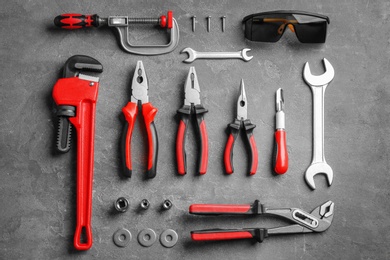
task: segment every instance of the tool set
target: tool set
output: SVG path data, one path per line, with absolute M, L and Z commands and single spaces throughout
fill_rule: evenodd
M 99 78 L 89 73 L 100 73 L 104 70 L 102 64 L 89 56 L 77 55 L 69 58 L 65 63 L 62 76 L 54 86 L 52 95 L 57 107 L 58 124 L 56 149 L 61 152 L 70 151 L 72 124 L 77 134 L 77 190 L 76 229 L 74 239 L 74 247 L 78 250 L 87 250 L 91 248 L 93 239 L 91 229 L 95 115 L 99 84 Z M 189 207 L 189 213 L 195 215 L 265 215 L 274 216 L 290 221 L 290 225 L 272 228 L 218 229 L 191 231 L 191 239 L 196 241 L 246 239 L 251 238 L 261 242 L 269 236 L 283 234 L 323 232 L 330 227 L 334 214 L 334 203 L 330 200 L 315 208 L 309 213 L 298 208 L 267 208 L 257 200 L 252 204 L 194 204 Z M 127 16 L 110 16 L 104 19 L 97 15 L 65 14 L 57 16 L 54 20 L 55 25 L 64 29 L 75 29 L 105 26 L 116 28 L 120 44 L 126 52 L 139 55 L 158 55 L 172 52 L 179 44 L 179 28 L 171 10 L 166 16 L 162 15 L 158 18 L 131 18 Z M 149 101 L 149 85 L 143 62 L 139 60 L 136 65 L 130 89 L 131 93 L 130 100 L 122 110 L 125 119 L 125 123 L 121 141 L 121 152 L 124 177 L 132 177 L 131 138 L 139 108 L 141 110 L 148 142 L 147 168 L 144 176 L 148 179 L 155 178 L 157 171 L 158 147 L 158 137 L 154 120 L 158 110 Z M 287 28 L 294 32 L 301 43 L 325 43 L 329 20 L 328 16 L 299 11 L 274 11 L 248 15 L 243 20 L 245 38 L 251 41 L 268 42 L 277 42 Z M 176 149 L 177 170 L 179 175 L 186 175 L 187 169 L 185 142 L 188 125 L 191 119 L 195 124 L 199 140 L 198 174 L 203 175 L 207 172 L 209 147 L 204 114 L 209 111 L 202 105 L 198 77 L 194 67 L 190 67 L 184 86 L 184 104 L 177 112 L 179 122 L 176 140 Z M 312 76 L 308 62 L 304 65 L 303 79 L 311 88 L 313 99 L 313 161 L 304 174 L 304 178 L 311 189 L 315 189 L 314 176 L 320 173 L 324 173 L 330 186 L 333 180 L 333 169 L 326 163 L 324 153 L 324 98 L 326 86 L 334 79 L 334 69 L 328 60 L 324 58 L 325 74 L 318 76 Z M 242 78 L 234 121 L 227 126 L 228 136 L 223 156 L 224 169 L 227 174 L 233 174 L 233 148 L 241 129 L 245 130 L 245 137 L 249 154 L 249 168 L 248 175 L 254 175 L 258 167 L 258 152 L 253 133 L 255 126 L 247 116 L 248 102 Z M 281 176 L 288 171 L 289 161 L 285 122 L 285 110 L 283 90 L 279 88 L 276 92 L 275 137 L 273 171 Z M 168 30 L 170 39 L 168 44 L 156 45 L 134 45 L 129 42 L 130 24 L 148 24 L 157 25 Z M 246 54 L 251 49 L 245 48 L 237 52 L 198 52 L 190 48 L 184 48 L 181 53 L 187 53 L 189 58 L 182 62 L 191 63 L 197 59 L 239 59 L 250 61 L 253 57 Z M 142 247 L 151 247 L 157 239 L 157 234 L 152 228 L 145 228 L 138 233 L 137 240 Z M 131 231 L 121 227 L 113 235 L 113 243 L 119 247 L 127 247 L 132 239 Z M 167 228 L 159 237 L 160 244 L 168 249 L 176 245 L 179 238 L 177 232 Z M 114 207 L 117 212 L 125 214 L 130 206 L 129 199 L 120 196 L 114 203 Z M 170 210 L 173 206 L 172 200 L 165 199 L 159 207 L 160 212 Z M 143 199 L 137 207 L 146 211 L 151 205 L 149 199 Z M 221 16 L 223 33 L 226 28 L 226 16 Z M 192 16 L 192 31 L 195 32 L 196 16 Z M 211 16 L 207 16 L 207 31 L 210 32 Z

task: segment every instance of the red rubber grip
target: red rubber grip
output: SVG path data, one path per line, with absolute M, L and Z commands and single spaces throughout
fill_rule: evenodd
M 75 14 L 70 13 L 68 14 L 64 14 L 57 16 L 54 20 L 55 25 L 64 29 L 79 29 L 85 27 L 90 27 L 96 24 L 96 20 L 93 15 L 89 15 Z
M 232 151 L 234 143 L 234 136 L 231 134 L 230 134 L 227 141 L 225 148 L 224 155 L 224 160 L 225 170 L 227 174 L 232 174 L 234 170 L 233 168 L 232 159 L 233 156 Z
M 252 156 L 250 170 L 250 175 L 254 175 L 256 173 L 258 165 L 258 152 L 255 140 L 253 134 L 250 138 L 251 156 Z
M 154 140 L 152 130 L 152 124 L 154 120 L 155 116 L 158 111 L 157 108 L 153 107 L 151 103 L 144 103 L 142 106 L 142 111 L 146 128 L 146 130 L 148 138 L 148 164 L 147 168 L 148 170 L 152 169 L 152 168 L 156 162 L 155 161 L 157 150 L 157 143 L 154 142 L 157 140 Z
M 185 175 L 186 173 L 186 166 L 185 159 L 186 161 L 185 154 L 184 145 L 185 139 L 186 125 L 184 121 L 182 120 L 180 120 L 177 136 L 176 141 L 176 155 L 177 159 L 178 173 L 181 175 Z
M 206 173 L 208 165 L 208 135 L 207 133 L 205 121 L 204 120 L 200 123 L 199 127 L 200 127 L 201 147 L 201 156 L 199 170 L 199 174 L 202 175 Z
M 128 126 L 126 134 L 125 143 L 125 163 L 128 170 L 132 170 L 131 149 L 131 139 L 134 126 L 136 118 L 138 111 L 137 104 L 132 102 L 128 102 L 126 106 L 122 108 L 122 111 L 127 122 L 128 122 Z
M 229 214 L 231 213 L 236 214 L 240 214 L 249 212 L 251 209 L 251 205 L 249 204 L 191 204 L 189 208 L 189 213 L 194 214 L 199 214 L 206 213 L 210 214 L 214 213 L 222 214 L 224 213 Z
M 173 27 L 173 13 L 170 9 L 167 14 L 167 28 L 170 29 Z
M 227 232 L 229 231 L 223 232 L 204 232 L 206 233 L 193 231 L 192 233 L 191 231 L 191 236 L 192 240 L 197 241 L 208 241 L 225 240 L 246 239 L 254 238 L 250 231 L 233 231 Z
M 277 146 L 274 171 L 278 174 L 283 174 L 287 172 L 288 168 L 288 153 L 286 139 L 286 134 L 285 130 L 277 130 L 275 133 L 276 146 Z

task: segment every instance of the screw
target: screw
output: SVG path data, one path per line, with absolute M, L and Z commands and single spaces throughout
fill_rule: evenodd
M 163 209 L 168 210 L 172 207 L 173 204 L 172 203 L 169 199 L 165 199 L 167 200 L 164 200 L 162 207 L 163 205 Z
M 90 86 L 94 86 L 94 82 L 90 82 L 89 85 Z
M 140 204 L 140 207 L 145 210 L 149 208 L 150 204 L 150 203 L 147 199 L 143 199 Z
M 222 21 L 222 32 L 225 32 L 226 16 L 223 16 L 221 17 Z
M 194 16 L 196 15 L 192 16 L 192 31 L 195 32 L 195 26 L 196 20 L 196 16 Z
M 211 16 L 209 16 L 205 19 L 207 19 L 207 31 L 210 32 L 210 22 Z
M 129 203 L 127 199 L 123 197 L 119 197 L 121 198 L 118 198 L 114 204 L 115 208 L 117 211 L 122 213 L 124 212 L 128 209 Z

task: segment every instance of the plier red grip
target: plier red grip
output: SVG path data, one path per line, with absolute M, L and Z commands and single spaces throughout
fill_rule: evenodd
M 200 140 L 200 149 L 198 171 L 201 175 L 205 174 L 207 170 L 208 160 L 208 136 L 204 119 L 204 114 L 209 111 L 203 107 L 200 100 L 200 90 L 197 75 L 194 67 L 190 67 L 190 68 L 185 85 L 185 95 L 184 104 L 177 112 L 180 118 L 176 141 L 176 153 L 178 172 L 181 175 L 185 175 L 187 170 L 186 163 L 185 140 L 187 130 L 187 126 L 189 122 L 192 113 L 196 118 L 196 125 Z
M 131 147 L 131 142 L 132 134 L 137 114 L 138 114 L 138 105 L 140 102 L 148 139 L 148 160 L 146 178 L 153 178 L 156 176 L 156 172 L 158 152 L 158 138 L 154 120 L 156 114 L 158 110 L 149 102 L 148 91 L 148 82 L 145 70 L 142 61 L 138 61 L 134 74 L 131 87 L 132 93 L 130 101 L 122 110 L 125 117 L 126 121 L 122 138 L 122 159 L 124 166 L 124 175 L 131 178 L 132 172 Z
M 225 170 L 227 174 L 232 174 L 234 170 L 233 165 L 233 147 L 242 126 L 244 128 L 246 135 L 247 142 L 249 146 L 250 156 L 249 160 L 250 164 L 249 175 L 253 175 L 256 173 L 258 165 L 258 152 L 255 140 L 253 134 L 253 130 L 256 126 L 247 118 L 247 101 L 244 84 L 244 80 L 241 80 L 241 92 L 237 102 L 237 115 L 233 123 L 229 124 L 228 127 L 229 134 L 224 153 L 224 162 Z

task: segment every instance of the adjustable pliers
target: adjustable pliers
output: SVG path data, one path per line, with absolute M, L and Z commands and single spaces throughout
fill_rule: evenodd
M 241 81 L 241 92 L 237 102 L 237 115 L 233 123 L 229 124 L 228 127 L 229 134 L 224 153 L 224 162 L 225 170 L 227 174 L 232 174 L 234 170 L 233 167 L 233 147 L 238 135 L 240 131 L 241 126 L 245 129 L 247 140 L 249 146 L 250 154 L 250 167 L 249 174 L 252 175 L 256 174 L 258 163 L 258 153 L 255 140 L 253 134 L 253 130 L 256 126 L 247 118 L 247 101 L 243 78 Z
M 190 67 L 184 88 L 185 88 L 185 95 L 184 104 L 177 112 L 180 118 L 176 141 L 176 153 L 178 169 L 178 173 L 182 175 L 186 174 L 186 164 L 185 141 L 187 126 L 192 113 L 196 118 L 196 123 L 200 141 L 200 148 L 198 172 L 202 175 L 206 173 L 208 161 L 208 136 L 204 119 L 204 114 L 209 111 L 203 107 L 200 100 L 200 90 L 197 75 L 194 67 Z
M 225 204 L 194 204 L 190 206 L 189 211 L 190 214 L 204 215 L 271 215 L 279 217 L 294 223 L 295 224 L 273 228 L 256 228 L 234 229 L 216 229 L 193 231 L 191 233 L 192 240 L 197 241 L 223 240 L 246 239 L 251 238 L 255 239 L 260 243 L 266 238 L 272 235 L 303 233 L 322 232 L 328 229 L 332 222 L 334 214 L 334 202 L 328 201 L 317 207 L 309 213 L 297 208 L 282 208 L 274 209 L 266 207 L 257 200 L 252 204 L 237 205 Z
M 138 61 L 134 74 L 131 87 L 131 97 L 130 101 L 122 110 L 126 120 L 125 126 L 122 138 L 122 159 L 124 166 L 124 175 L 130 178 L 132 174 L 131 153 L 131 141 L 132 133 L 138 111 L 138 104 L 140 103 L 142 108 L 141 108 L 148 138 L 148 163 L 146 177 L 149 178 L 154 178 L 156 175 L 157 160 L 158 152 L 158 138 L 156 128 L 154 122 L 154 118 L 158 110 L 149 102 L 148 91 L 148 81 L 142 61 Z

